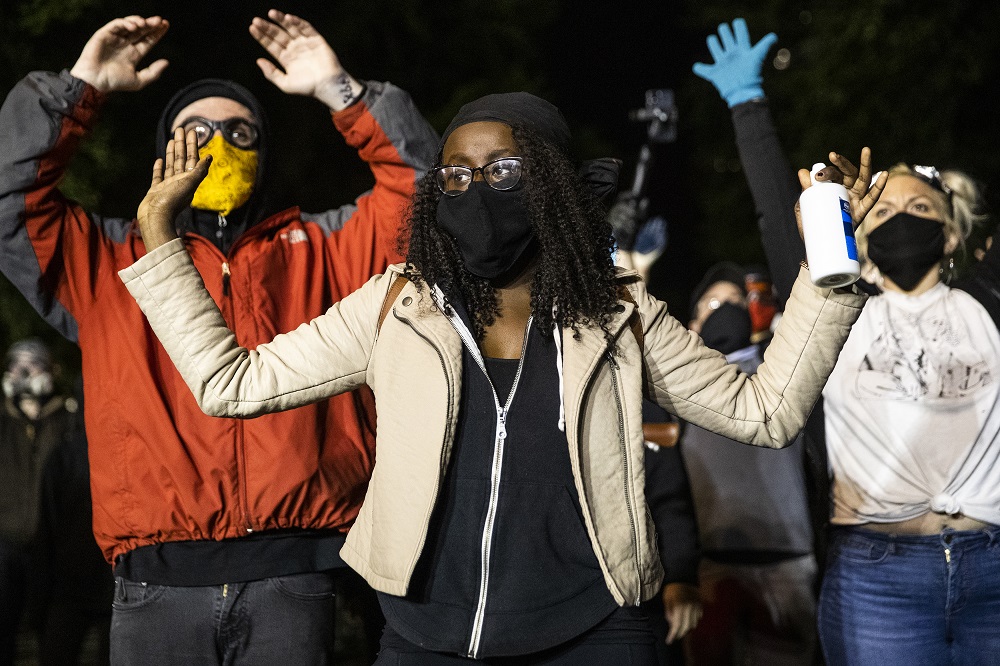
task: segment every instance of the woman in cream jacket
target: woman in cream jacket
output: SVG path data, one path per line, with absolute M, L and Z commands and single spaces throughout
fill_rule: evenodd
M 568 130 L 556 107 L 525 93 L 488 96 L 464 106 L 444 134 L 441 161 L 420 186 L 411 213 L 406 266 L 394 266 L 308 324 L 249 351 L 228 328 L 172 229 L 174 212 L 187 204 L 210 164 L 198 158 L 191 137 L 175 136 L 165 164 L 157 162 L 150 192 L 140 207 L 139 220 L 149 255 L 119 273 L 204 410 L 211 415 L 249 418 L 302 405 L 368 384 L 377 398 L 377 461 L 363 506 L 341 556 L 378 591 L 388 622 L 378 663 L 450 663 L 449 659 L 521 655 L 524 663 L 652 663 L 651 633 L 636 606 L 659 591 L 662 573 L 644 497 L 641 403 L 644 393 L 683 419 L 755 446 L 783 447 L 799 432 L 831 369 L 865 297 L 815 288 L 802 271 L 761 369 L 749 378 L 678 323 L 632 272 L 616 272 L 610 260 L 610 231 L 601 208 L 567 158 Z M 854 206 L 858 218 L 876 201 L 881 182 L 868 192 L 868 152 L 863 153 Z

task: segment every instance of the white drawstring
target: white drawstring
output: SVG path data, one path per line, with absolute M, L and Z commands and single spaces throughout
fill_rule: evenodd
M 553 319 L 553 338 L 555 342 L 557 354 L 556 363 L 558 376 L 559 398 L 559 408 L 558 427 L 560 431 L 565 432 L 564 382 L 563 373 L 563 364 L 561 334 L 561 329 L 556 321 L 557 307 L 554 305 L 552 309 Z

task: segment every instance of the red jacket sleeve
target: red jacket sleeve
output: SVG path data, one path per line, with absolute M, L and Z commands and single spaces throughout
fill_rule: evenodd
M 340 293 L 349 293 L 360 287 L 373 275 L 383 272 L 388 265 L 402 260 L 397 250 L 397 238 L 417 182 L 433 166 L 438 150 L 439 138 L 417 109 L 408 94 L 389 83 L 367 82 L 367 92 L 359 102 L 333 115 L 334 123 L 346 140 L 368 164 L 375 178 L 375 186 L 352 204 L 320 214 L 304 215 L 305 219 L 323 227 L 332 256 Z
M 85 315 L 102 283 L 116 278 L 111 245 L 113 236 L 123 237 L 131 221 L 92 216 L 60 193 L 58 186 L 81 138 L 93 124 L 104 97 L 95 89 L 66 73 L 34 72 L 20 82 L 11 90 L 0 111 L 0 264 L 3 272 L 45 319 L 69 339 L 77 340 L 77 324 Z

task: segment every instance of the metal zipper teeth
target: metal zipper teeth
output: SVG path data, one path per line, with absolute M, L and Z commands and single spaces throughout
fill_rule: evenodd
M 446 418 L 446 424 L 439 464 L 439 475 L 433 491 L 433 502 L 436 503 L 441 481 L 446 470 L 445 455 L 449 439 L 451 435 L 453 422 L 453 387 L 448 378 L 447 368 L 444 356 L 440 349 L 425 335 L 416 329 L 409 320 L 399 317 L 393 308 L 392 312 L 395 319 L 405 324 L 419 337 L 435 350 L 439 358 L 448 388 L 448 396 Z M 427 531 L 427 523 L 425 522 L 422 532 L 423 536 L 418 547 L 418 552 L 422 551 L 426 541 Z
M 637 596 L 635 606 L 641 604 L 641 572 L 637 525 L 630 490 L 631 469 L 629 462 L 628 450 L 624 434 L 624 417 L 617 377 L 618 364 L 613 355 L 613 350 L 607 352 L 611 373 L 612 383 L 618 414 L 618 425 L 619 443 L 622 455 L 624 474 L 624 487 L 626 504 L 631 528 L 637 578 Z
M 531 328 L 533 317 L 529 316 L 522 344 L 521 357 L 511 390 L 503 407 L 501 408 L 496 390 L 490 378 L 478 348 L 470 338 L 471 334 L 464 325 L 455 328 L 486 377 L 492 391 L 497 412 L 497 429 L 494 446 L 494 458 L 491 474 L 491 484 L 490 499 L 481 544 L 481 570 L 480 591 L 467 656 L 475 659 L 479 649 L 484 623 L 485 607 L 488 595 L 489 577 L 489 562 L 497 507 L 506 429 L 505 425 L 506 415 L 516 392 L 523 369 L 526 347 Z
M 239 473 L 239 486 L 237 491 L 244 516 L 244 528 L 247 533 L 252 533 L 254 529 L 250 514 L 248 497 L 247 492 L 248 478 L 245 449 L 245 431 L 243 419 L 239 419 L 235 425 L 235 448 Z M 228 299 L 232 321 L 230 328 L 234 336 L 236 335 L 236 323 L 235 310 L 232 303 L 233 297 L 231 287 L 231 266 L 226 256 L 221 264 L 223 287 L 223 296 Z

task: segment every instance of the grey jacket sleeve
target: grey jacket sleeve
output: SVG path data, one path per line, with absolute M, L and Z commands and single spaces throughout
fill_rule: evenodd
M 358 150 L 361 158 L 369 163 L 376 181 L 373 189 L 361 195 L 356 202 L 320 213 L 303 213 L 303 219 L 318 224 L 328 235 L 338 231 L 358 215 L 364 216 L 364 204 L 374 196 L 373 206 L 385 215 L 395 196 L 406 203 L 420 180 L 435 163 L 438 151 L 439 137 L 417 108 L 408 93 L 393 84 L 367 80 L 365 94 L 357 104 L 332 115 L 336 125 L 350 145 Z
M 104 98 L 94 89 L 65 72 L 60 73 L 32 72 L 11 89 L 0 111 L 0 268 L 47 322 L 71 340 L 77 340 L 77 323 L 84 318 L 102 284 L 115 279 L 110 247 L 124 238 L 130 220 L 103 218 L 88 213 L 60 193 L 58 186 L 80 141 L 93 123 Z
M 358 388 L 364 384 L 381 305 L 395 274 L 390 273 L 372 278 L 366 285 L 330 308 L 325 314 L 252 350 L 240 347 L 208 292 L 181 240 L 175 239 L 145 256 L 119 273 L 204 412 L 214 416 L 249 417 L 294 408 Z

